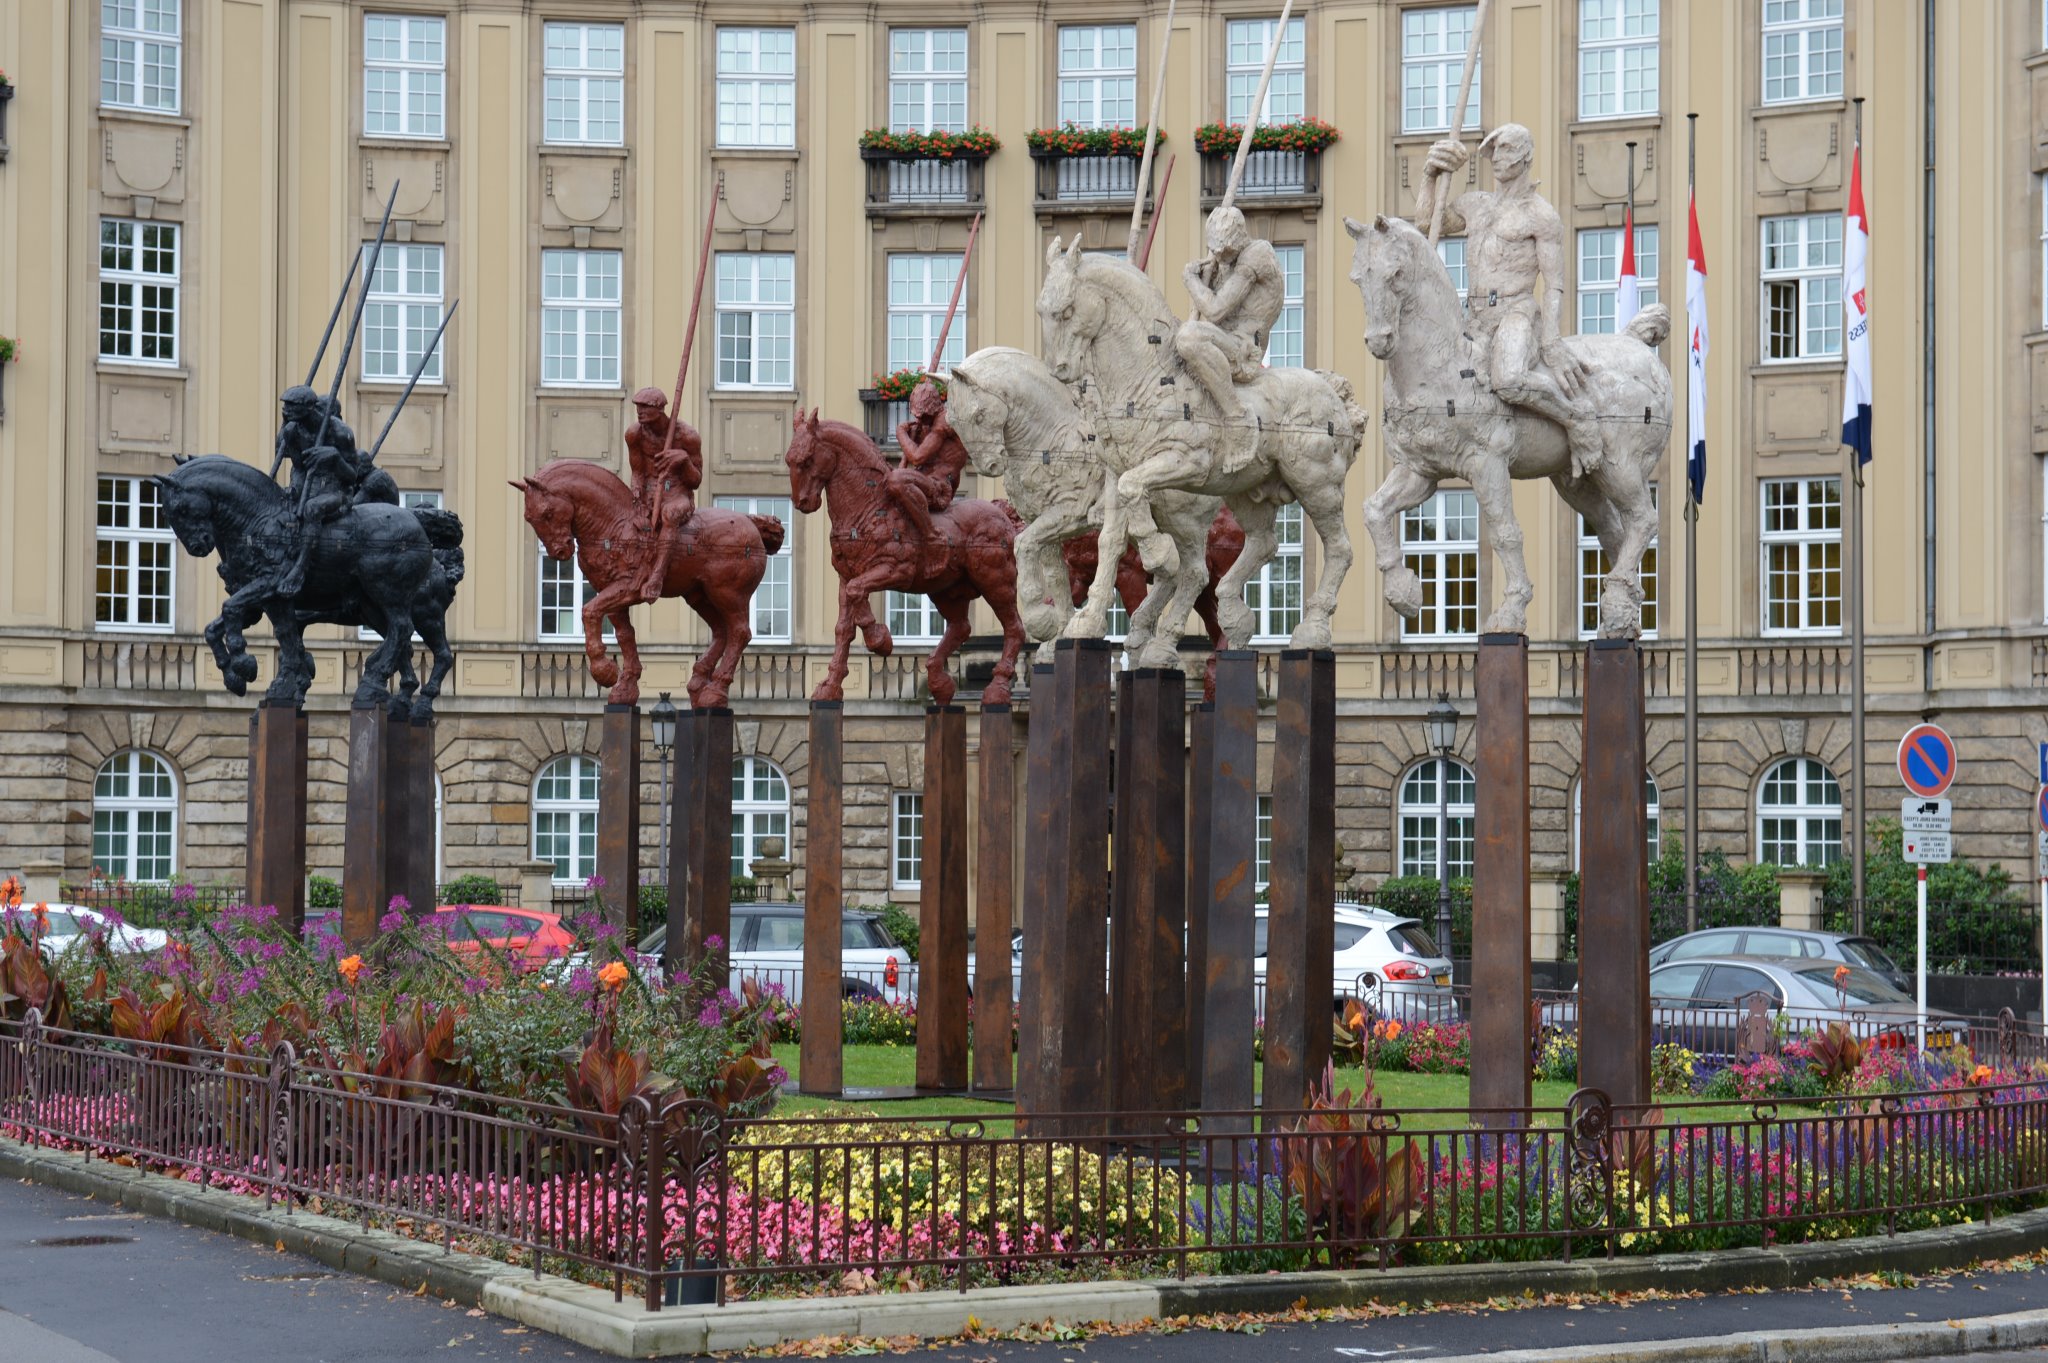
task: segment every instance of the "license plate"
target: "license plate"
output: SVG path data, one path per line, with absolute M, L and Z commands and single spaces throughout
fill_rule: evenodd
M 1448 986 L 1451 982 L 1451 976 L 1448 974 L 1437 974 L 1433 978 L 1435 984 L 1441 986 Z

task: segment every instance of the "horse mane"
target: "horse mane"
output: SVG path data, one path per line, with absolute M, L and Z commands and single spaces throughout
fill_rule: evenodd
M 1083 251 L 1078 258 L 1078 270 L 1081 278 L 1114 294 L 1132 314 L 1148 317 L 1170 330 L 1179 327 L 1179 320 L 1167 304 L 1164 294 L 1150 276 L 1123 259 L 1105 254 Z
M 1405 218 L 1390 215 L 1384 219 L 1388 234 L 1406 254 L 1403 263 L 1414 266 L 1409 277 L 1421 281 L 1423 287 L 1435 292 L 1436 297 L 1416 299 L 1443 311 L 1455 321 L 1452 330 L 1459 333 L 1463 328 L 1463 308 L 1445 265 L 1422 231 Z
M 815 438 L 831 444 L 844 456 L 850 454 L 866 467 L 878 472 L 886 472 L 887 464 L 879 448 L 863 429 L 843 421 L 822 417 L 815 425 Z
M 583 500 L 578 494 L 599 494 L 615 500 L 622 497 L 630 498 L 631 490 L 612 470 L 594 461 L 565 457 L 551 462 L 529 477 L 528 481 L 537 484 L 547 493 Z

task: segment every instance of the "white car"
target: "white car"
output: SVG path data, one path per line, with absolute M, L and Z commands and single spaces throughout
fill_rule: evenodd
M 107 941 L 110 951 L 126 954 L 161 951 L 170 940 L 166 931 L 111 923 L 102 912 L 83 906 L 51 904 L 43 907 L 40 916 L 34 908 L 25 906 L 18 911 L 25 927 L 41 922 L 47 925 L 39 929 L 41 945 L 53 955 L 75 948 L 89 949 L 89 936 L 98 936 Z
M 746 978 L 763 985 L 778 984 L 791 1004 L 800 1002 L 803 994 L 803 905 L 794 903 L 740 903 L 731 905 L 730 986 L 736 994 Z M 888 933 L 877 912 L 846 908 L 841 917 L 841 993 L 845 999 L 880 999 L 898 1005 L 915 1004 L 918 966 Z M 640 938 L 636 962 L 651 981 L 661 981 L 667 925 L 658 922 Z M 564 978 L 589 964 L 587 954 L 579 952 L 544 967 L 554 978 Z
M 1335 905 L 1333 981 L 1335 1001 L 1358 997 L 1378 1015 L 1405 1020 L 1447 1021 L 1456 1019 L 1451 960 L 1443 955 L 1420 921 L 1368 906 L 1341 904 Z M 1263 992 L 1267 976 L 1268 908 L 1262 905 L 1256 909 L 1253 964 L 1255 988 Z

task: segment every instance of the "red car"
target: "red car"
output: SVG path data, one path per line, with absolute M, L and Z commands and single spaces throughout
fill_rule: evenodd
M 575 949 L 575 940 L 556 913 L 518 908 L 449 906 L 437 906 L 435 915 L 446 915 L 447 939 L 452 951 L 477 953 L 481 942 L 512 956 L 529 968 L 568 954 Z

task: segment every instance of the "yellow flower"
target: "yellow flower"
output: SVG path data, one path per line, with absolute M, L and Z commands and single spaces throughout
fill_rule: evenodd
M 598 973 L 598 979 L 607 990 L 616 991 L 622 988 L 630 976 L 630 970 L 621 962 L 614 961 L 604 966 Z
M 352 954 L 337 962 L 338 972 L 349 985 L 355 985 L 365 964 L 360 955 Z

